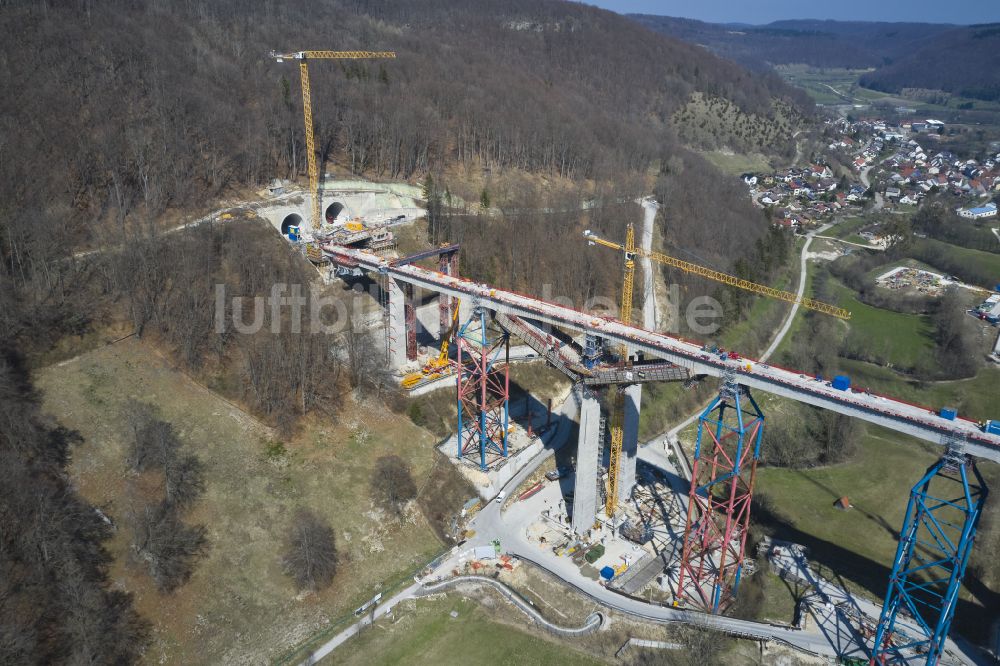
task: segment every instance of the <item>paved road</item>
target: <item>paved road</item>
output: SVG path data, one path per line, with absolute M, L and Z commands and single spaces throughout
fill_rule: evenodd
M 821 236 L 817 235 L 816 237 L 840 243 L 854 246 L 870 250 L 881 251 L 885 251 L 886 247 L 876 245 L 864 244 L 853 242 L 838 238 L 829 236 Z
M 548 571 L 603 606 L 642 619 L 664 623 L 684 623 L 760 640 L 775 640 L 804 651 L 828 657 L 851 656 L 864 659 L 867 655 L 865 641 L 855 633 L 844 611 L 845 606 L 857 609 L 872 617 L 878 618 L 880 607 L 868 601 L 851 596 L 838 587 L 814 575 L 807 569 L 799 574 L 814 585 L 816 600 L 812 612 L 817 621 L 810 629 L 800 630 L 772 624 L 714 616 L 652 604 L 618 594 L 583 576 L 569 558 L 555 556 L 549 548 L 527 541 L 525 528 L 538 517 L 532 513 L 538 508 L 526 503 L 513 502 L 503 510 L 500 504 L 491 501 L 473 520 L 471 526 L 477 534 L 465 544 L 465 549 L 490 544 L 498 538 L 503 550 Z M 504 487 L 509 496 L 552 453 L 548 451 L 538 455 Z M 943 664 L 986 664 L 979 655 L 968 649 L 964 653 L 956 644 L 949 643 L 950 654 Z M 670 462 L 663 456 L 659 456 L 668 468 Z M 789 561 L 788 567 L 798 566 Z M 450 568 L 450 562 L 441 566 Z
M 860 179 L 863 185 L 867 188 L 871 187 L 868 177 L 868 174 L 873 167 L 874 166 L 868 166 L 861 170 L 860 175 Z M 877 211 L 882 209 L 884 205 L 883 195 L 877 191 L 875 194 L 875 202 L 873 210 Z
M 602 627 L 604 623 L 604 616 L 598 612 L 592 613 L 581 627 L 563 627 L 549 621 L 543 616 L 531 605 L 518 595 L 512 588 L 490 577 L 479 575 L 466 575 L 458 577 L 446 579 L 440 582 L 425 584 L 422 593 L 432 593 L 455 586 L 472 583 L 492 587 L 534 620 L 538 624 L 553 633 L 564 636 L 571 637 L 585 635 L 593 632 Z
M 316 664 L 338 647 L 351 638 L 357 635 L 366 627 L 372 624 L 373 620 L 384 616 L 388 613 L 401 601 L 415 597 L 422 587 L 419 583 L 413 583 L 408 587 L 380 605 L 375 606 L 373 612 L 365 614 L 360 620 L 335 636 L 314 651 L 302 662 L 302 666 Z
M 557 557 L 547 549 L 528 542 L 525 536 L 525 527 L 534 520 L 531 506 L 514 502 L 508 511 L 502 513 L 500 504 L 491 502 L 478 513 L 471 525 L 477 534 L 467 542 L 466 547 L 488 545 L 495 539 L 499 539 L 503 550 L 545 569 L 603 606 L 643 619 L 666 623 L 686 623 L 763 640 L 777 640 L 818 655 L 836 656 L 837 652 L 820 632 L 811 633 L 767 624 L 714 616 L 651 604 L 617 594 L 594 581 L 584 578 L 569 558 Z M 514 477 L 505 488 L 510 493 L 538 467 L 548 454 L 542 453 Z
M 831 227 L 834 223 L 830 222 L 809 233 L 802 248 L 800 255 L 800 272 L 799 283 L 796 294 L 797 299 L 802 300 L 807 283 L 808 250 L 815 235 L 822 233 Z M 800 303 L 794 303 L 783 324 L 767 349 L 760 357 L 761 362 L 767 361 L 777 349 L 788 332 L 800 307 Z

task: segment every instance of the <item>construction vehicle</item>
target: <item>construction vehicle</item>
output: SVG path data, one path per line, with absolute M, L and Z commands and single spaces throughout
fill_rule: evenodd
M 600 245 L 621 251 L 624 259 L 624 275 L 620 308 L 620 322 L 631 325 L 632 299 L 636 257 L 645 257 L 662 264 L 669 266 L 744 290 L 782 300 L 843 319 L 849 319 L 851 315 L 849 311 L 814 299 L 800 298 L 795 294 L 756 283 L 653 251 L 647 251 L 634 245 L 634 226 L 629 222 L 624 245 L 601 238 L 588 229 L 584 231 L 584 236 L 590 245 Z M 611 401 L 610 444 L 608 477 L 606 487 L 605 512 L 608 517 L 613 517 L 617 508 L 618 494 L 619 462 L 623 445 L 624 397 L 620 387 L 615 388 Z M 619 349 L 619 356 L 622 363 L 627 362 L 627 350 L 623 344 Z M 730 354 L 721 360 L 738 359 L 738 355 Z
M 319 175 L 316 154 L 312 113 L 310 81 L 308 67 L 308 59 L 350 59 L 395 58 L 396 54 L 392 51 L 377 52 L 373 51 L 302 51 L 287 53 L 279 53 L 272 51 L 269 55 L 281 64 L 286 59 L 299 61 L 302 96 L 310 195 L 312 202 L 312 212 L 311 221 L 313 231 L 320 229 L 321 223 L 319 189 Z
M 449 355 L 449 344 L 457 329 L 459 310 L 459 298 L 453 305 L 452 320 L 448 330 L 442 338 L 440 349 L 438 356 L 428 361 L 419 372 L 409 374 L 401 381 L 402 388 L 409 390 L 426 381 L 437 379 L 445 375 L 450 366 Z

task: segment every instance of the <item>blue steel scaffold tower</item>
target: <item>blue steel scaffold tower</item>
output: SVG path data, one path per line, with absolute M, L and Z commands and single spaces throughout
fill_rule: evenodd
M 936 666 L 940 659 L 954 614 L 960 588 L 974 540 L 978 522 L 988 491 L 983 478 L 971 458 L 964 453 L 961 442 L 950 441 L 944 457 L 932 466 L 912 489 L 877 631 L 870 665 L 923 663 L 927 666 Z

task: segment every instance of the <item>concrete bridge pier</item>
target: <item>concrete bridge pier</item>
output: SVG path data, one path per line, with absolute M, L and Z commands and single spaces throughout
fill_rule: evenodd
M 626 502 L 629 498 L 636 481 L 636 471 L 638 456 L 638 437 L 642 384 L 634 384 L 623 388 L 624 401 L 623 443 L 621 455 L 619 461 L 619 481 L 618 486 L 619 504 Z
M 388 362 L 391 370 L 398 371 L 404 366 L 407 360 L 406 302 L 406 296 L 404 285 L 390 277 L 386 278 L 388 292 L 389 328 L 387 332 L 389 355 Z
M 438 338 L 441 339 L 447 332 L 451 324 L 451 320 L 455 305 L 452 298 L 444 294 L 439 294 L 439 331 Z M 452 277 L 457 277 L 458 273 L 458 251 L 439 255 L 439 272 Z
M 463 299 L 459 299 L 459 327 L 463 326 L 471 317 L 474 309 L 472 299 L 470 298 Z
M 601 408 L 600 403 L 595 395 L 584 387 L 577 388 L 580 407 L 580 412 L 572 521 L 573 532 L 582 535 L 592 528 L 596 518 L 597 505 L 598 459 L 601 452 L 600 429 Z
M 403 284 L 404 300 L 404 321 L 405 339 L 406 359 L 412 361 L 417 359 L 417 345 L 416 336 L 417 330 L 415 296 L 415 287 L 411 284 Z

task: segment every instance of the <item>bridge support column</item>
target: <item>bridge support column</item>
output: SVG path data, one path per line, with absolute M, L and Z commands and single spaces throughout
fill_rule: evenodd
M 452 298 L 442 293 L 439 297 L 439 339 L 447 332 L 450 326 L 455 305 Z M 443 254 L 439 256 L 439 272 L 455 278 L 458 274 L 458 251 L 447 254 Z M 463 317 L 462 321 L 467 320 Z
M 402 284 L 390 277 L 386 277 L 385 281 L 387 286 L 388 328 L 387 332 L 389 356 L 388 360 L 390 368 L 394 371 L 398 371 L 405 365 L 407 356 L 406 341 L 406 314 L 404 289 Z
M 936 666 L 943 652 L 987 491 L 985 480 L 959 443 L 950 443 L 946 455 L 930 468 L 912 490 L 875 638 L 871 661 L 872 665 L 917 663 Z
M 468 322 L 473 315 L 474 307 L 472 298 L 465 298 L 463 299 L 459 299 L 458 305 L 459 311 L 459 322 Z
M 417 349 L 416 336 L 417 328 L 414 298 L 414 287 L 410 284 L 404 284 L 404 309 L 405 335 L 406 343 L 405 348 L 407 360 L 416 360 L 417 356 Z
M 580 410 L 573 509 L 572 516 L 572 528 L 575 533 L 582 535 L 592 528 L 595 522 L 597 509 L 598 459 L 601 447 L 600 430 L 601 413 L 599 400 L 588 388 L 580 386 L 577 390 L 577 397 L 580 404 Z
M 636 384 L 628 386 L 623 389 L 624 406 L 623 443 L 619 464 L 619 479 L 618 486 L 619 504 L 625 503 L 629 499 L 636 480 L 636 469 L 638 457 L 638 438 L 642 385 Z

